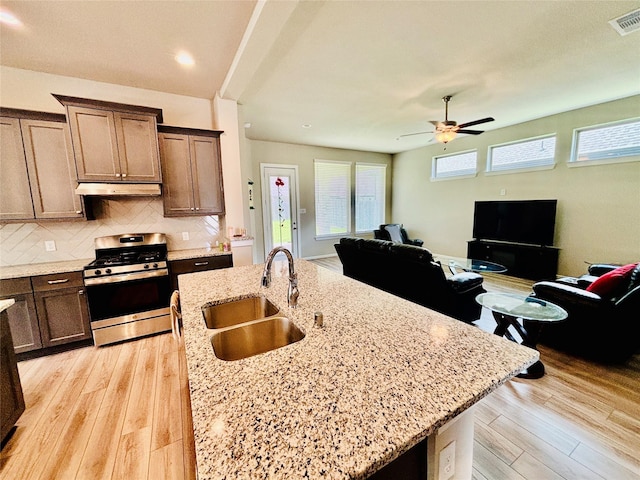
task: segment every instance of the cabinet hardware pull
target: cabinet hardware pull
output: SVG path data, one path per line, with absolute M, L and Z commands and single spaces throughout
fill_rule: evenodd
M 123 178 L 127 177 L 127 175 L 128 174 L 124 173 L 122 175 Z
M 196 207 L 195 210 L 198 211 L 201 209 L 198 207 Z
M 120 173 L 116 173 L 115 176 L 116 177 L 120 177 Z
M 84 295 L 84 290 L 79 290 L 78 293 L 80 295 Z
M 209 264 L 208 260 L 207 262 L 197 262 L 193 265 L 198 266 L 204 266 Z
M 69 281 L 69 279 L 61 279 L 57 280 L 49 280 L 48 283 L 49 284 L 51 285 L 65 283 Z
M 76 213 L 76 214 L 80 214 L 83 212 L 81 210 L 77 210 Z

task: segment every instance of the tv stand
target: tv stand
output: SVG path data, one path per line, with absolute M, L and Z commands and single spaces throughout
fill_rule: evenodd
M 556 280 L 559 249 L 551 246 L 540 246 L 525 244 L 476 239 L 468 242 L 467 256 L 472 259 L 485 260 L 503 265 L 507 268 L 507 275 L 535 280 L 541 280 L 545 279 Z

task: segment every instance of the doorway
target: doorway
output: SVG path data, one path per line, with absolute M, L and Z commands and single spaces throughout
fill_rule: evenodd
M 297 166 L 266 164 L 261 164 L 263 218 L 265 258 L 273 248 L 280 246 L 288 249 L 295 259 L 299 257 L 298 221 L 298 205 L 299 199 L 297 187 L 298 171 Z

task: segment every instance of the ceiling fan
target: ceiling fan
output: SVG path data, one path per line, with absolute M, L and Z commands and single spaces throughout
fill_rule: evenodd
M 455 138 L 458 133 L 474 135 L 479 135 L 485 131 L 479 130 L 469 130 L 468 127 L 494 121 L 494 117 L 488 117 L 458 125 L 457 122 L 448 119 L 448 104 L 452 97 L 450 94 L 442 98 L 445 104 L 445 120 L 441 122 L 437 121 L 430 121 L 435 127 L 434 131 L 417 132 L 415 133 L 400 135 L 397 139 L 409 136 L 418 135 L 429 133 L 434 133 L 434 137 L 438 142 L 446 144 Z

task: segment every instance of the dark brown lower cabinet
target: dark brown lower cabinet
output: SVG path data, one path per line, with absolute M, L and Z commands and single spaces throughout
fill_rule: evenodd
M 20 380 L 9 323 L 9 319 L 8 310 L 6 310 L 0 313 L 0 418 L 0 440 L 4 440 L 7 435 L 11 430 L 25 409 L 25 405 Z M 16 308 L 13 304 L 9 309 Z
M 169 270 L 171 275 L 172 289 L 177 291 L 178 287 L 178 275 L 216 269 L 233 267 L 233 259 L 231 254 L 224 255 L 216 255 L 204 257 L 176 260 L 169 261 Z
M 92 339 L 91 325 L 81 272 L 66 273 L 0 280 L 0 299 L 12 298 L 17 303 L 7 310 L 8 320 L 12 333 L 15 353 L 22 353 L 74 342 Z
M 5 299 L 12 299 L 16 302 L 12 307 L 7 310 L 8 320 L 11 329 L 15 353 L 22 353 L 43 348 L 42 344 L 39 325 L 31 282 L 29 277 L 12 279 L 0 280 L 0 300 Z
M 63 274 L 32 277 L 32 282 L 43 347 L 49 347 L 88 339 L 92 337 L 89 313 L 83 285 L 81 272 L 72 272 Z

